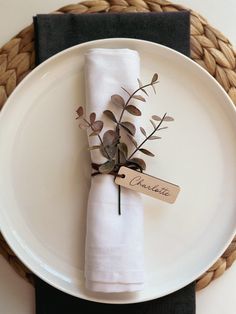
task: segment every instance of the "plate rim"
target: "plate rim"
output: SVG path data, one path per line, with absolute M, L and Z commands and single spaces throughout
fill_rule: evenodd
M 207 71 L 188 57 L 175 50 L 160 44 L 144 40 L 129 38 L 110 38 L 106 39 L 101 39 L 79 44 L 64 50 L 52 56 L 32 70 L 17 86 L 7 100 L 0 113 L 0 123 L 9 107 L 8 103 L 10 103 L 12 98 L 18 91 L 22 89 L 27 82 L 43 68 L 44 68 L 54 60 L 63 56 L 70 52 L 87 46 L 88 48 L 94 45 L 98 46 L 108 42 L 131 42 L 141 44 L 145 44 L 168 51 L 176 55 L 197 68 L 207 76 L 223 94 L 227 98 L 228 102 L 227 106 L 231 107 L 231 109 L 236 119 L 236 109 L 228 94 L 215 78 Z M 101 298 L 91 297 L 83 293 L 73 292 L 72 290 L 64 288 L 56 284 L 45 276 L 34 269 L 35 267 L 30 264 L 23 254 L 19 253 L 19 248 L 17 248 L 16 241 L 11 242 L 11 238 L 14 238 L 10 231 L 5 228 L 4 223 L 0 223 L 0 229 L 5 239 L 8 244 L 23 263 L 35 274 L 54 287 L 73 296 L 100 303 L 117 304 L 129 304 L 142 302 L 155 299 L 166 295 L 184 287 L 188 283 L 176 285 L 175 289 L 170 289 L 166 293 L 148 297 L 141 297 L 137 296 L 137 300 L 128 300 L 122 301 L 118 300 L 118 302 Z M 236 232 L 236 223 L 234 230 L 230 238 L 213 262 L 214 263 L 223 253 L 233 239 Z M 4 222 L 2 211 L 0 207 L 0 219 Z M 207 270 L 213 263 L 208 264 L 203 272 Z M 196 279 L 194 274 L 192 281 Z

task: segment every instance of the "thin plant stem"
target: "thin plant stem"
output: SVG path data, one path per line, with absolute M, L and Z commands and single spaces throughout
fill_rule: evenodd
M 155 134 L 156 131 L 158 131 L 165 118 L 167 114 L 168 113 L 165 113 L 162 118 L 158 125 L 157 126 L 154 130 L 155 131 L 151 132 L 149 136 L 144 139 L 141 143 L 133 152 L 134 153 L 130 153 L 132 154 L 127 158 L 128 160 L 133 157 L 133 156 L 145 143 L 151 136 Z
M 125 104 L 125 105 L 122 110 L 121 113 L 120 117 L 117 123 L 116 129 L 119 139 L 119 144 L 120 142 L 120 125 L 126 108 L 133 97 L 137 92 L 145 88 L 154 84 L 156 83 L 150 83 L 140 87 L 133 92 L 129 97 Z M 122 186 L 118 185 L 118 214 L 121 215 L 121 187 Z M 120 163 L 120 152 L 118 149 L 118 161 L 117 159 L 119 165 Z
M 118 147 L 118 145 L 120 142 L 120 128 L 118 124 L 117 123 L 116 129 L 118 137 L 117 152 L 117 162 L 119 166 L 120 163 L 120 151 Z M 122 186 L 118 185 L 118 215 L 121 215 L 121 187 Z

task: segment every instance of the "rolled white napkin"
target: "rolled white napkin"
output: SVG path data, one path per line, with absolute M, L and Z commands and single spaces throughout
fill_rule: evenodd
M 87 227 L 85 261 L 85 271 L 86 285 L 87 289 L 94 291 L 107 292 L 118 292 L 137 291 L 143 289 L 144 275 L 143 232 L 143 210 L 141 198 L 139 194 L 130 190 L 121 188 L 121 207 L 122 213 L 118 216 L 118 187 L 114 182 L 114 177 L 111 175 L 97 175 L 92 178 L 87 209 Z M 128 95 L 122 91 L 121 85 L 131 92 L 137 88 L 137 80 L 140 76 L 140 60 L 137 52 L 129 49 L 91 49 L 85 56 L 86 107 L 87 113 L 96 112 L 98 120 L 103 120 L 105 125 L 102 133 L 109 129 L 114 129 L 115 125 L 103 115 L 103 110 L 109 109 L 119 116 L 120 108 L 115 108 L 115 104 L 110 104 L 111 95 L 115 94 L 119 94 L 126 100 Z M 98 150 L 93 150 L 91 153 L 92 162 L 98 163 L 102 163 L 106 161 Z M 127 113 L 124 117 L 123 121 L 133 121 L 137 125 L 137 118 Z M 97 137 L 89 137 L 89 146 L 99 144 Z M 127 142 L 128 147 L 134 148 L 130 142 Z

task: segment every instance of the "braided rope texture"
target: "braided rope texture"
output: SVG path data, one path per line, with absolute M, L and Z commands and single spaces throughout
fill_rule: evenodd
M 107 12 L 167 12 L 174 11 L 189 10 L 191 14 L 191 58 L 197 63 L 208 71 L 222 86 L 236 105 L 236 52 L 227 38 L 220 32 L 214 28 L 199 14 L 183 6 L 174 4 L 165 0 L 94 0 L 90 1 L 84 1 L 77 4 L 73 4 L 65 6 L 57 10 L 54 14 L 64 14 L 71 13 L 75 14 Z M 32 71 L 35 66 L 34 35 L 33 24 L 24 29 L 1 48 L 0 49 L 0 109 L 2 107 L 14 89 L 27 74 Z M 225 270 L 231 266 L 236 259 L 236 236 L 227 249 L 214 265 L 197 279 L 196 289 L 199 290 L 204 288 L 213 280 L 223 274 Z M 15 255 L 0 233 L 0 252 L 20 276 L 33 283 L 33 278 L 32 274 Z

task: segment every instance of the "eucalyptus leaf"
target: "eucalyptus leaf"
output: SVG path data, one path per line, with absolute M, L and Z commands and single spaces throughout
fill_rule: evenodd
M 119 157 L 120 159 L 120 164 L 126 164 L 127 158 L 128 157 L 125 157 L 123 153 L 120 153 Z M 115 171 L 115 168 L 114 169 Z
M 162 119 L 162 118 L 156 115 L 154 115 L 153 114 L 152 119 L 156 121 L 161 121 Z
M 148 96 L 148 95 L 147 91 L 143 88 L 141 88 L 141 91 L 144 93 Z
M 124 90 L 130 97 L 132 95 L 123 87 L 121 87 L 123 91 Z
M 137 79 L 138 81 L 139 86 L 140 90 L 148 96 L 148 94 L 144 88 L 143 87 L 142 89 L 143 85 L 140 79 Z
M 93 124 L 95 122 L 96 118 L 96 113 L 94 112 L 90 114 L 90 123 Z
M 151 136 L 147 139 L 150 140 L 162 139 L 160 138 L 162 137 L 157 136 Z
M 132 105 L 128 105 L 125 109 L 127 111 L 131 114 L 137 116 L 141 116 L 141 112 L 136 106 Z
M 95 133 L 99 134 L 103 128 L 103 122 L 104 121 L 99 120 L 95 121 L 92 125 L 92 129 Z
M 145 137 L 147 137 L 147 135 L 145 129 L 142 127 L 140 127 L 140 130 Z
M 110 145 L 109 145 L 105 147 L 105 149 L 108 154 L 110 158 L 114 158 L 117 152 L 117 146 L 114 144 Z
M 139 88 L 142 88 L 143 84 L 139 78 L 137 79 L 139 86 Z
M 155 73 L 152 78 L 151 83 L 151 84 L 155 83 L 158 79 L 158 75 L 159 74 Z
M 114 122 L 117 122 L 116 118 L 113 112 L 109 110 L 105 110 L 103 113 L 111 120 Z
M 133 137 L 132 135 L 128 134 L 127 135 L 128 137 L 133 144 L 137 149 L 138 145 L 136 141 Z
M 113 130 L 108 130 L 104 133 L 103 138 L 103 142 L 104 146 L 109 146 L 115 143 L 118 137 L 117 133 Z
M 151 85 L 154 92 L 156 95 L 156 90 L 154 85 Z
M 76 111 L 77 114 L 79 118 L 83 116 L 84 111 L 82 106 L 80 106 Z
M 174 118 L 169 116 L 165 116 L 164 121 L 168 122 L 173 121 L 174 121 Z
M 162 127 L 158 129 L 158 131 L 169 128 L 166 126 L 164 127 Z
M 135 125 L 130 122 L 123 122 L 120 124 L 121 126 L 122 127 L 130 134 L 133 135 L 135 135 L 136 129 Z
M 104 174 L 108 174 L 109 173 L 113 170 L 115 165 L 115 161 L 114 160 L 110 160 L 106 162 L 99 167 L 99 172 Z
M 150 119 L 150 121 L 154 129 L 156 129 L 156 126 L 154 122 Z
M 146 102 L 146 100 L 143 96 L 139 95 L 134 95 L 132 98 L 142 101 L 142 102 Z
M 124 108 L 125 106 L 125 102 L 123 98 L 124 97 L 119 96 L 121 95 L 116 94 L 114 95 L 112 95 L 111 98 L 112 103 L 116 105 L 120 106 Z
M 107 158 L 105 159 L 110 159 L 110 157 L 107 151 L 105 150 L 103 145 L 100 146 L 100 151 L 103 157 Z
M 146 168 L 146 164 L 144 160 L 140 158 L 133 158 L 129 160 L 130 162 L 135 164 L 139 166 L 142 170 L 145 170 Z
M 128 148 L 126 144 L 124 143 L 119 143 L 118 145 L 118 149 L 122 152 L 125 158 L 127 158 L 128 152 Z
M 140 148 L 139 151 L 146 155 L 153 157 L 155 156 L 153 153 L 146 149 L 142 148 Z

